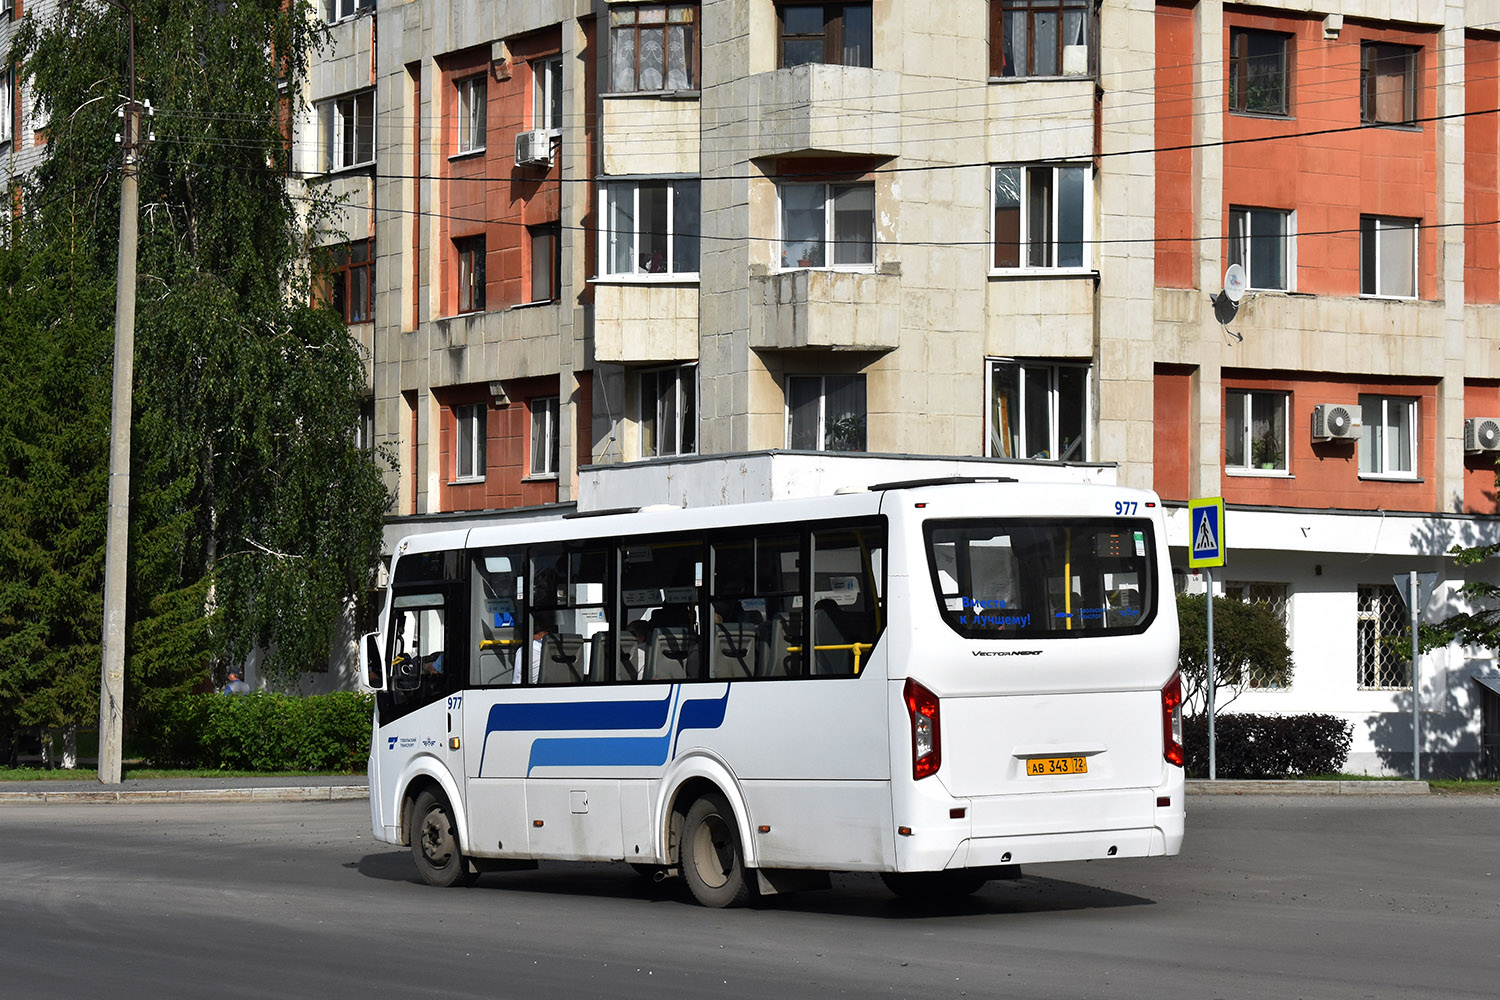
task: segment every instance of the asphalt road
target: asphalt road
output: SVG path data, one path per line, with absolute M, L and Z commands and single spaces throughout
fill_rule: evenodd
M 688 903 L 679 888 L 653 886 L 622 865 L 544 865 L 539 871 L 485 876 L 474 889 L 438 890 L 418 884 L 405 851 L 371 841 L 365 802 L 0 806 L 0 996 L 20 998 L 385 997 L 777 997 L 1124 997 L 1493 998 L 1500 989 L 1500 799 L 1245 796 L 1190 799 L 1188 843 L 1179 859 L 1038 865 L 1021 882 L 992 884 L 959 906 L 923 911 L 894 901 L 873 876 L 836 876 L 833 891 L 777 898 L 750 909 L 711 912 Z

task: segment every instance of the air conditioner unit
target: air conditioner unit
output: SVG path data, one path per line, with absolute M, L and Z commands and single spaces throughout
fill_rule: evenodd
M 1314 406 L 1312 414 L 1312 437 L 1316 440 L 1350 440 L 1359 438 L 1362 426 L 1361 419 L 1357 408 L 1344 404 L 1319 404 Z
M 1466 452 L 1489 452 L 1500 451 L 1500 417 L 1477 417 L 1464 420 L 1464 447 Z
M 515 161 L 517 166 L 533 166 L 540 165 L 551 166 L 551 136 L 547 130 L 522 131 L 516 135 L 515 150 Z

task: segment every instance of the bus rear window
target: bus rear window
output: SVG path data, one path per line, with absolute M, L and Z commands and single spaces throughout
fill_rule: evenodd
M 971 638 L 1051 638 L 1135 632 L 1144 628 L 1154 614 L 1155 548 L 1150 520 L 1037 519 L 986 519 L 928 523 L 926 538 L 935 593 L 943 619 L 957 632 Z

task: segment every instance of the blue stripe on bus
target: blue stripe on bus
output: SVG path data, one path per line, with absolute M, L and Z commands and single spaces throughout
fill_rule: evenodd
M 558 766 L 641 766 L 658 767 L 666 763 L 670 734 L 657 737 L 585 737 L 539 738 L 532 743 L 527 769 L 528 777 L 537 767 Z
M 730 685 L 726 684 L 723 696 L 717 699 L 699 699 L 684 702 L 678 717 L 676 732 L 677 737 L 686 729 L 716 729 L 722 725 L 726 711 Z M 675 744 L 673 750 L 675 756 Z
M 526 731 L 659 729 L 667 722 L 674 690 L 669 688 L 665 697 L 656 701 L 628 700 L 624 701 L 515 703 L 501 703 L 491 706 L 485 733 Z

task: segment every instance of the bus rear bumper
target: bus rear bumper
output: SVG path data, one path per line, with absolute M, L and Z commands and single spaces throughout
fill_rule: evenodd
M 1023 836 L 973 838 L 961 843 L 948 864 L 948 868 L 969 868 L 1099 859 L 1118 857 L 1153 857 L 1169 854 L 1166 831 L 1154 828 L 1144 828 Z

